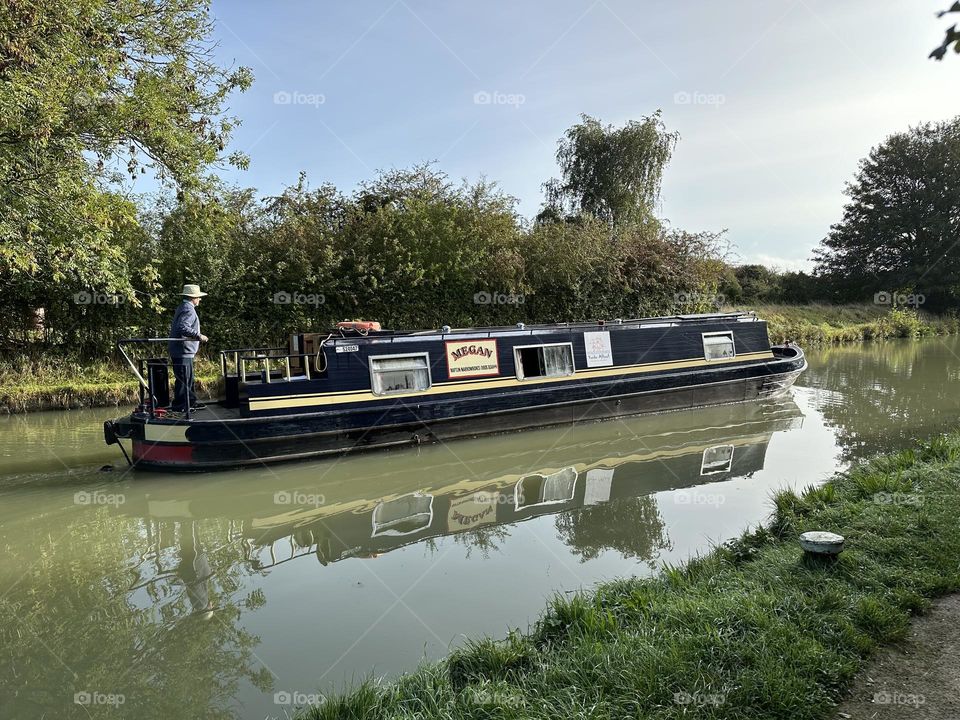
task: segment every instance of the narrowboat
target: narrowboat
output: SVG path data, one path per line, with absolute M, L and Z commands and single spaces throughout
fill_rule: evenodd
M 376 323 L 345 322 L 326 333 L 294 334 L 286 347 L 227 349 L 219 353 L 225 399 L 202 409 L 174 415 L 166 411 L 170 394 L 167 359 L 144 357 L 135 363 L 126 350 L 136 345 L 167 342 L 168 338 L 121 340 L 118 346 L 141 384 L 141 403 L 130 415 L 104 423 L 105 442 L 119 445 L 135 469 L 198 471 L 306 458 L 376 448 L 396 447 L 535 427 L 768 398 L 784 394 L 807 365 L 802 350 L 792 344 L 770 346 L 766 322 L 749 311 L 579 323 L 455 329 L 449 328 L 412 332 L 384 330 Z M 122 441 L 129 440 L 133 450 L 128 457 Z

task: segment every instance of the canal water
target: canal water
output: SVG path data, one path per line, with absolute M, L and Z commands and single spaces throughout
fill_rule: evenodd
M 777 400 L 546 429 L 405 450 L 207 475 L 167 476 L 128 473 L 117 449 L 103 446 L 100 423 L 116 409 L 0 417 L 0 718 L 287 718 L 297 705 L 370 677 L 389 677 L 445 655 L 468 637 L 502 636 L 535 620 L 548 598 L 615 577 L 650 574 L 663 562 L 678 563 L 766 519 L 774 491 L 818 483 L 849 463 L 956 427 L 960 418 L 960 341 L 954 338 L 827 349 L 810 353 L 810 367 L 790 396 Z

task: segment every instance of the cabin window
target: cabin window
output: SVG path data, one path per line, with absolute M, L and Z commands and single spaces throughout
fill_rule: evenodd
M 372 537 L 387 535 L 392 536 L 400 536 L 412 534 L 428 528 L 431 524 L 433 519 L 433 495 L 414 493 L 387 501 L 380 502 L 375 508 L 372 515 Z
M 734 445 L 720 445 L 712 447 L 706 449 L 703 454 L 701 469 L 701 475 L 709 475 L 728 472 L 732 469 L 734 450 Z
M 522 478 L 517 483 L 514 490 L 516 510 L 542 505 L 548 505 L 568 502 L 573 499 L 578 472 L 572 467 L 567 467 L 550 474 L 532 474 Z
M 707 333 L 703 334 L 703 338 L 704 356 L 706 360 L 721 360 L 734 358 L 736 354 L 735 349 L 733 334 L 732 332 L 719 332 L 715 333 Z
M 371 388 L 375 395 L 388 395 L 427 391 L 431 386 L 431 380 L 428 353 L 406 355 L 370 357 Z
M 521 380 L 540 377 L 555 377 L 572 375 L 575 370 L 573 358 L 573 348 L 571 343 L 561 343 L 557 344 L 515 347 L 515 354 L 517 378 Z

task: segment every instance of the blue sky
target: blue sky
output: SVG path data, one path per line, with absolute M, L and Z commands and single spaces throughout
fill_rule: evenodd
M 231 146 L 252 156 L 250 170 L 225 172 L 228 180 L 273 195 L 294 182 L 302 169 L 314 185 L 330 181 L 347 192 L 379 170 L 433 160 L 454 179 L 491 179 L 519 200 L 520 213 L 532 218 L 542 201 L 541 184 L 556 173 L 556 141 L 584 112 L 616 125 L 661 110 L 665 124 L 682 135 L 663 182 L 661 215 L 681 229 L 727 231 L 739 259 L 800 269 L 843 208 L 843 186 L 854 174 L 858 160 L 887 135 L 920 122 L 946 119 L 960 113 L 960 56 L 938 63 L 925 59 L 948 25 L 934 14 L 950 2 L 930 0 L 784 0 L 713 2 L 550 0 L 459 2 L 432 0 L 374 0 L 358 2 L 213 0 L 220 62 L 252 66 L 257 79 L 250 91 L 232 98 L 230 112 L 243 119 Z

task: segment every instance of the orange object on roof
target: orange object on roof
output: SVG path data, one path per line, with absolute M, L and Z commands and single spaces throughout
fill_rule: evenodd
M 356 330 L 362 332 L 367 332 L 372 330 L 377 331 L 381 330 L 381 326 L 379 322 L 373 321 L 343 321 L 336 324 L 337 329 L 347 329 Z

